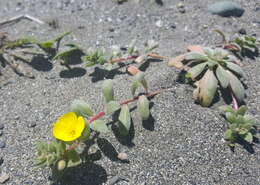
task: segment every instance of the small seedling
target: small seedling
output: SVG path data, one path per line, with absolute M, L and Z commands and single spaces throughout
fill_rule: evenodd
M 224 112 L 225 117 L 228 123 L 228 129 L 225 133 L 224 136 L 225 140 L 229 141 L 230 143 L 229 145 L 234 147 L 236 143 L 240 141 L 241 139 L 249 143 L 253 143 L 253 137 L 257 130 L 256 129 L 259 124 L 253 117 L 253 116 L 246 114 L 247 108 L 246 106 L 242 106 L 237 109 L 234 109 L 230 106 L 222 106 L 221 105 L 220 110 Z
M 245 90 L 243 84 L 240 82 L 245 75 L 242 69 L 236 62 L 233 56 L 229 54 L 229 52 L 223 49 L 219 48 L 212 49 L 206 47 L 201 49 L 201 51 L 193 51 L 188 53 L 184 55 L 179 56 L 169 62 L 169 66 L 170 65 L 181 68 L 186 71 L 185 78 L 191 80 L 192 83 L 197 87 L 194 91 L 193 96 L 195 101 L 206 107 L 211 105 L 216 93 L 218 88 L 228 89 L 233 96 L 233 93 L 235 97 L 239 102 L 243 102 L 245 95 Z

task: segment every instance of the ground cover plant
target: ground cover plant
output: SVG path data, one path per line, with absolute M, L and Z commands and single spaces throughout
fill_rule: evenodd
M 75 100 L 71 103 L 70 112 L 63 114 L 53 126 L 53 132 L 54 140 L 50 142 L 39 142 L 37 146 L 38 150 L 38 155 L 36 161 L 36 166 L 48 166 L 52 168 L 53 174 L 57 177 L 64 173 L 66 168 L 74 167 L 88 161 L 88 155 L 77 149 L 87 141 L 99 137 L 99 133 L 105 133 L 111 131 L 111 126 L 114 126 L 121 136 L 128 136 L 132 124 L 131 113 L 131 108 L 136 107 L 141 120 L 147 120 L 150 115 L 150 103 L 149 99 L 166 90 L 164 89 L 149 93 L 148 90 L 148 85 L 143 72 L 139 71 L 133 75 L 131 87 L 131 92 L 133 97 L 119 102 L 114 98 L 114 87 L 113 80 L 106 80 L 103 84 L 102 91 L 105 101 L 106 110 L 95 114 L 90 106 L 84 100 Z M 140 86 L 144 88 L 145 92 L 138 95 L 135 94 L 137 89 Z M 112 116 L 112 122 L 107 122 L 101 118 L 105 116 Z M 135 106 L 130 106 L 132 102 L 137 102 Z M 122 155 L 118 157 L 122 160 Z

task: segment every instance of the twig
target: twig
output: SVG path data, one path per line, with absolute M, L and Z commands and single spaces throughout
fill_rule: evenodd
M 132 55 L 134 56 L 130 56 L 123 58 L 124 57 L 119 58 L 115 58 L 110 60 L 109 62 L 113 64 L 114 63 L 120 62 L 128 60 L 136 59 L 138 56 Z
M 45 24 L 45 22 L 41 21 L 41 20 L 27 14 L 23 15 L 21 15 L 13 17 L 7 20 L 0 22 L 0 29 L 2 25 L 3 27 L 4 25 L 16 23 L 23 19 L 27 19 L 35 22 L 39 24 Z

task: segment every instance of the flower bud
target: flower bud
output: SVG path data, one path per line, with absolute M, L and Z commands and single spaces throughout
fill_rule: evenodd
M 60 171 L 64 170 L 66 166 L 66 161 L 64 160 L 60 160 L 57 165 L 57 169 Z

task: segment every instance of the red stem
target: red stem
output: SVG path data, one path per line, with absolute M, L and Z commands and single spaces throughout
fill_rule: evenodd
M 92 117 L 88 122 L 91 123 L 96 120 L 105 115 L 105 112 L 99 112 L 99 113 Z
M 122 62 L 122 61 L 135 59 L 139 56 L 132 55 L 134 56 L 130 56 L 123 58 L 124 57 L 120 58 L 117 58 L 111 59 L 110 63 Z
M 238 110 L 239 106 L 238 108 L 238 103 L 233 93 L 234 92 L 231 92 L 232 102 L 233 105 L 233 109 Z

